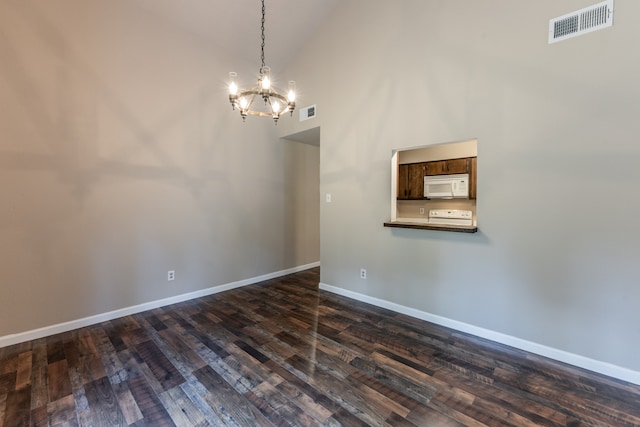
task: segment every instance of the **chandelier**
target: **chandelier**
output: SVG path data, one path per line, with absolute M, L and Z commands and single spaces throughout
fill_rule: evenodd
M 261 63 L 257 84 L 245 90 L 239 90 L 236 79 L 238 74 L 234 72 L 229 72 L 229 100 L 233 109 L 238 109 L 244 121 L 248 115 L 253 115 L 273 118 L 276 124 L 281 115 L 289 112 L 291 116 L 295 107 L 295 81 L 288 81 L 288 91 L 286 96 L 279 93 L 273 88 L 270 72 L 270 67 L 265 65 L 265 57 L 264 53 L 265 41 L 265 0 L 262 1 L 261 40 Z M 254 104 L 255 97 L 262 98 L 264 105 L 259 102 Z

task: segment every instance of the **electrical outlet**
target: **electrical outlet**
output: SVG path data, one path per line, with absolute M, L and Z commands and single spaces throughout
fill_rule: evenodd
M 332 201 L 332 197 L 331 193 L 326 193 L 325 198 L 326 203 L 331 203 Z
M 366 279 L 367 277 L 367 273 L 366 269 L 361 269 L 360 272 L 360 278 L 362 279 Z
M 424 208 L 420 208 L 419 211 L 420 215 L 424 215 L 425 211 L 425 210 Z
M 167 272 L 167 281 L 174 281 L 175 279 L 175 270 L 171 270 Z

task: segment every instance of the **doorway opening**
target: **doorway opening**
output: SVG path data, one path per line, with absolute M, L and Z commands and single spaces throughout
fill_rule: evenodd
M 304 131 L 282 137 L 284 143 L 288 174 L 285 178 L 290 198 L 288 210 L 291 214 L 292 232 L 288 239 L 288 246 L 293 250 L 297 260 L 297 265 L 303 265 L 320 262 L 320 126 Z

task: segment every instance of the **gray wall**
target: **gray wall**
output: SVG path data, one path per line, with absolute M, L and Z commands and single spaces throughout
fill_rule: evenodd
M 284 134 L 320 125 L 322 130 L 320 153 L 320 194 L 332 193 L 332 204 L 321 203 L 321 258 L 323 283 L 630 370 L 640 371 L 640 297 L 638 251 L 640 236 L 638 188 L 640 181 L 640 120 L 640 56 L 638 52 L 640 1 L 617 0 L 614 27 L 552 45 L 547 44 L 548 19 L 593 4 L 589 0 L 518 2 L 507 0 L 388 1 L 378 0 L 346 0 L 291 66 L 288 75 L 300 75 L 297 86 L 305 92 L 298 105 L 318 104 L 316 120 L 283 123 Z M 392 149 L 468 139 L 478 137 L 478 233 L 474 235 L 382 228 L 390 213 L 390 161 Z M 368 268 L 368 280 L 358 279 L 359 268 Z
M 236 60 L 212 43 L 142 7 L 138 1 L 51 1 L 0 1 L 0 337 L 44 327 L 312 263 L 319 261 L 318 222 L 310 224 L 302 194 L 318 190 L 318 150 L 279 139 L 272 121 L 254 118 L 244 123 L 228 104 L 224 79 L 231 69 L 245 76 L 253 75 L 255 65 Z M 176 280 L 168 283 L 165 276 L 170 269 L 176 270 Z M 317 196 L 310 200 L 318 210 Z

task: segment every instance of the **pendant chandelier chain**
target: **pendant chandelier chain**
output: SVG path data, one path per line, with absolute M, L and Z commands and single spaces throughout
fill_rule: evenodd
M 264 52 L 265 42 L 265 2 L 266 1 L 262 0 L 262 10 L 261 31 L 261 41 L 262 39 L 261 48 L 261 67 L 259 71 L 260 74 L 262 74 L 263 69 L 265 66 L 265 56 Z

